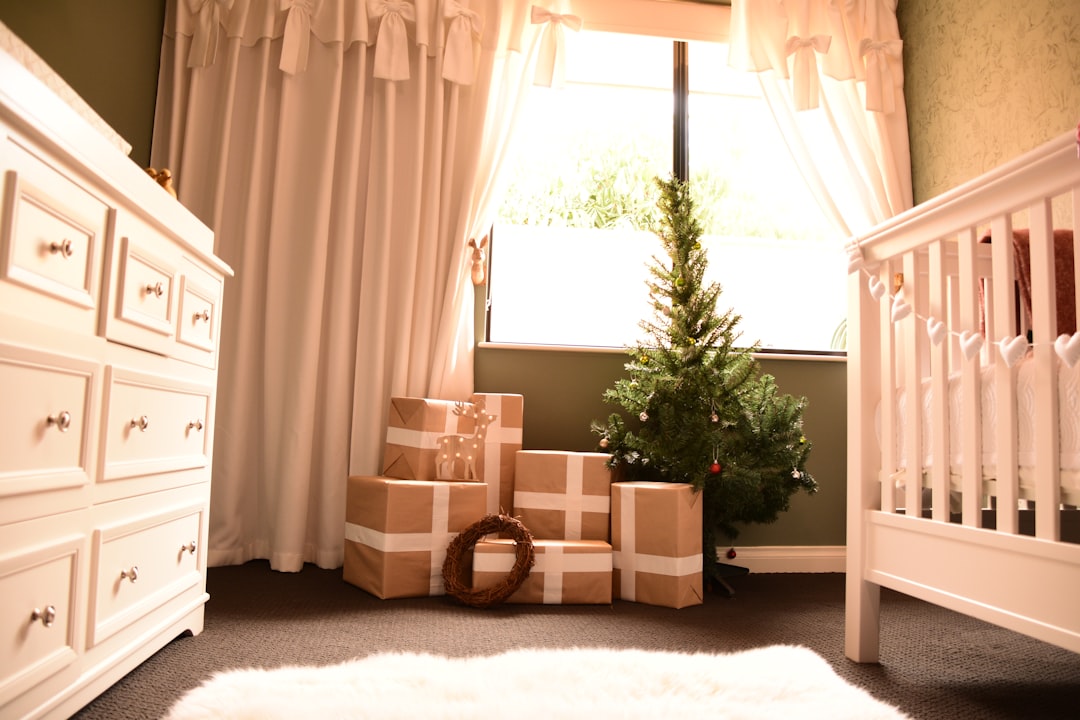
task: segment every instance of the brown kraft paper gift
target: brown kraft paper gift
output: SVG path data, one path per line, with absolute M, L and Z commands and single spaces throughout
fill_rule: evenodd
M 702 544 L 702 505 L 700 493 L 684 483 L 642 482 L 615 482 L 612 489 L 613 596 L 620 599 L 668 607 L 679 608 L 703 603 Z
M 391 478 L 423 480 L 436 480 L 436 459 L 438 438 L 448 435 L 467 435 L 473 431 L 473 419 L 454 415 L 455 401 L 405 397 L 391 397 L 384 451 L 382 476 Z
M 606 466 L 610 455 L 603 453 L 528 450 L 518 452 L 516 458 L 514 504 L 514 515 L 528 528 L 535 538 L 575 540 L 609 540 L 611 470 Z
M 611 547 L 607 542 L 583 540 L 579 541 L 534 539 L 536 563 L 522 585 L 507 599 L 507 603 L 554 604 L 610 604 L 612 597 L 612 558 Z M 511 570 L 516 560 L 514 541 L 507 539 L 480 541 L 474 548 L 473 565 L 473 584 L 476 589 L 486 589 L 503 581 Z
M 404 480 L 373 476 L 355 476 L 348 478 L 344 554 L 343 579 L 382 599 L 445 594 L 442 570 L 448 544 L 453 538 L 484 515 L 486 489 L 482 483 Z
M 523 396 L 517 394 L 476 393 L 469 398 L 475 403 L 483 402 L 487 413 L 496 417 L 489 426 L 478 464 L 478 476 L 487 486 L 487 512 L 491 514 L 502 514 L 512 512 L 515 477 L 515 455 L 522 445 L 523 419 Z

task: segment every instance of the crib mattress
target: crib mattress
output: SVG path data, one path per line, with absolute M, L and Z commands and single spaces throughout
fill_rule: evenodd
M 1074 499 L 1080 495 L 1080 364 L 1072 368 L 1058 361 L 1059 439 L 1061 480 L 1065 497 Z M 1028 358 L 1020 363 L 1017 374 L 1016 410 L 1019 477 L 1022 497 L 1031 497 L 1035 459 L 1034 442 L 1035 376 L 1034 363 Z M 996 439 L 999 406 L 995 384 L 993 366 L 984 366 L 980 373 L 981 386 L 982 446 L 981 464 L 988 494 L 993 494 L 998 458 Z M 950 473 L 956 490 L 959 476 L 964 463 L 961 433 L 963 425 L 962 408 L 963 396 L 959 374 L 953 374 L 948 380 L 949 452 Z M 923 471 L 933 465 L 931 442 L 934 431 L 930 410 L 934 398 L 927 379 L 921 387 Z M 897 479 L 907 473 L 905 422 L 908 404 L 905 392 L 901 391 L 897 399 L 897 419 L 896 450 L 898 461 Z

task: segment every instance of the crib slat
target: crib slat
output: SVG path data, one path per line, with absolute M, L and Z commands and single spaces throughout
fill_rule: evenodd
M 932 462 L 929 470 L 931 485 L 932 519 L 948 523 L 950 513 L 949 496 L 950 471 L 949 454 L 948 378 L 947 342 L 935 344 L 931 343 L 929 351 L 930 391 L 932 400 L 930 410 L 930 426 L 933 430 L 930 441 Z M 944 243 L 940 238 L 929 244 L 928 292 L 929 296 L 929 317 L 941 322 L 947 317 L 946 302 L 946 263 Z
M 969 359 L 964 354 L 959 337 L 956 344 L 961 366 L 962 423 L 961 442 L 963 461 L 961 469 L 961 501 L 962 523 L 969 526 L 982 527 L 981 501 L 982 493 L 981 391 L 980 358 L 978 354 Z M 979 325 L 977 276 L 975 270 L 975 262 L 977 239 L 975 228 L 970 228 L 958 235 L 959 271 L 959 304 L 961 332 L 978 332 Z
M 997 527 L 1001 532 L 1018 533 L 1019 478 L 1018 473 L 1017 406 L 1008 399 L 1016 397 L 1018 365 L 1011 369 L 998 352 L 995 357 L 994 376 L 997 418 L 995 443 L 997 451 L 996 465 Z M 995 309 L 992 331 L 988 328 L 988 337 L 997 340 L 1010 339 L 1017 335 L 1013 237 L 1011 216 L 1005 215 L 994 219 L 991 225 L 994 292 L 991 303 Z
M 896 442 L 898 428 L 896 423 L 897 413 L 897 379 L 896 363 L 897 349 L 892 321 L 888 302 L 877 302 L 876 306 L 880 331 L 880 357 L 879 376 L 882 390 L 880 396 L 881 407 L 880 414 L 881 462 L 881 500 L 880 507 L 887 512 L 895 512 L 897 508 L 896 489 L 892 474 L 899 466 Z M 878 271 L 878 280 L 889 287 L 891 282 L 891 263 L 882 262 Z
M 1058 392 L 1058 359 L 1053 347 L 1057 329 L 1056 286 L 1052 225 L 1052 209 L 1049 199 L 1045 199 L 1030 208 L 1030 251 L 1034 378 L 1034 423 L 1036 526 L 1036 537 L 1055 541 L 1060 539 L 1060 516 L 1058 509 L 1061 499 L 1060 486 Z
M 1080 186 L 1073 189 L 1071 196 L 1072 204 L 1071 209 L 1073 233 L 1074 286 L 1074 317 L 1078 321 L 1074 332 L 1080 331 Z
M 918 360 L 922 355 L 925 333 L 917 333 L 915 312 L 898 322 L 898 328 L 902 341 L 899 347 L 900 357 L 904 360 L 902 381 L 907 404 L 904 433 L 907 439 L 906 456 L 906 466 L 909 471 L 906 478 L 904 505 L 906 514 L 920 518 L 922 513 L 923 419 L 921 396 L 921 371 Z M 913 307 L 918 306 L 918 274 L 917 259 L 914 251 L 903 255 L 903 284 L 895 293 Z

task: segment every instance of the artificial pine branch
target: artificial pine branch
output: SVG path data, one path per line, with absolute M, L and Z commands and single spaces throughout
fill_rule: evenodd
M 734 541 L 741 523 L 770 523 L 790 507 L 790 497 L 800 490 L 813 494 L 818 486 L 804 466 L 811 447 L 801 430 L 805 399 L 780 394 L 772 376 L 762 373 L 753 355 L 759 346 L 738 347 L 740 317 L 733 310 L 717 313 L 721 286 L 704 282 L 707 258 L 688 183 L 672 178 L 657 181 L 662 193 L 658 205 L 662 217 L 657 231 L 665 256 L 653 255 L 647 285 L 654 316 L 639 323 L 648 341 L 628 349 L 627 375 L 604 393 L 605 401 L 623 408 L 629 419 L 614 411 L 605 423 L 594 422 L 591 429 L 600 436 L 599 449 L 611 454 L 610 465 L 621 479 L 685 482 L 704 492 L 704 565 L 707 574 L 715 572 L 717 534 Z M 721 472 L 711 472 L 715 460 Z

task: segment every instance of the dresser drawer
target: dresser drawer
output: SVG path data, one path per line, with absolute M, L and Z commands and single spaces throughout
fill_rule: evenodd
M 177 264 L 156 253 L 145 243 L 130 237 L 123 237 L 120 243 L 119 269 L 116 314 L 119 320 L 135 331 L 135 336 L 143 335 L 147 349 L 153 350 L 162 341 L 169 341 L 174 337 L 176 296 L 179 285 L 179 276 Z
M 0 227 L 0 300 L 6 310 L 86 334 L 95 332 L 103 251 L 111 209 L 97 197 L 44 158 L 26 149 L 11 137 L 6 137 L 1 160 L 3 166 L 2 221 Z
M 208 466 L 213 388 L 165 376 L 155 375 L 109 366 L 106 371 L 105 412 L 106 419 L 103 479 L 107 480 Z
M 79 588 L 86 545 L 86 535 L 70 534 L 48 537 L 59 525 L 50 517 L 48 522 L 34 522 L 8 526 L 0 530 L 1 546 L 7 548 L 18 546 L 24 548 L 14 553 L 0 555 L 0 706 L 27 689 L 71 664 L 82 650 L 81 642 L 84 612 Z
M 182 345 L 175 351 L 177 356 L 211 367 L 216 365 L 215 355 L 219 333 L 219 323 L 223 289 L 223 283 L 221 279 L 212 276 L 193 267 L 189 267 L 181 279 L 180 305 L 177 340 Z
M 0 497 L 89 484 L 94 470 L 100 366 L 89 360 L 62 356 L 39 350 L 0 343 L 0 395 L 3 399 L 3 410 L 0 414 Z
M 197 586 L 203 581 L 202 559 L 205 555 L 199 546 L 206 521 L 206 509 L 204 504 L 177 507 L 96 528 L 93 534 L 93 553 L 90 646 L 96 645 L 145 616 L 189 588 Z

